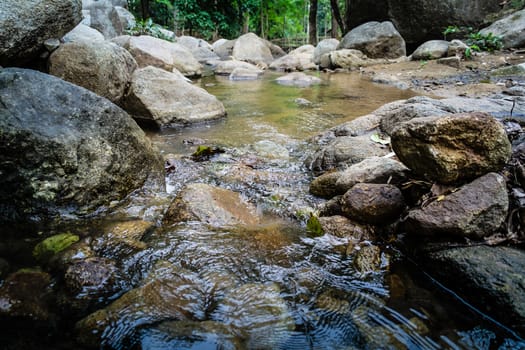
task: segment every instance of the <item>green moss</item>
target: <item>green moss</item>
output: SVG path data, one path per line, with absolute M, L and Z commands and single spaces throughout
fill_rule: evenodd
M 65 233 L 61 234 L 58 234 L 47 238 L 37 244 L 33 250 L 33 255 L 37 261 L 42 262 L 46 261 L 58 252 L 62 251 L 68 247 L 75 242 L 79 241 L 79 236 L 69 233 Z
M 307 222 L 307 230 L 312 236 L 317 237 L 324 235 L 324 231 L 321 224 L 319 220 L 315 215 L 311 214 Z

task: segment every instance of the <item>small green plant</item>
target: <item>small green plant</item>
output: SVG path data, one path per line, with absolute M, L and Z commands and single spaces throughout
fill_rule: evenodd
M 485 51 L 492 52 L 501 49 L 503 45 L 501 38 L 502 37 L 496 36 L 492 33 L 485 34 L 481 34 L 480 32 L 470 33 L 467 38 L 466 43 L 471 49 L 475 47 L 478 49 L 475 51 Z
M 444 40 L 447 40 L 447 35 L 449 34 L 453 34 L 457 33 L 461 31 L 459 27 L 457 26 L 447 26 L 442 32 L 444 36 Z
M 137 20 L 135 26 L 131 28 L 126 31 L 129 35 L 135 36 L 144 35 L 149 35 L 161 39 L 169 41 L 173 41 L 173 38 L 169 36 L 164 34 L 161 30 L 162 29 L 159 25 L 155 24 L 151 18 L 144 20 Z
M 323 235 L 324 231 L 320 222 L 317 216 L 310 212 L 310 216 L 307 221 L 307 230 L 310 235 L 314 237 L 319 237 Z

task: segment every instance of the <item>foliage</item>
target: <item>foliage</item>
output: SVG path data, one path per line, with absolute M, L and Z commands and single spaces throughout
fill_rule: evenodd
M 475 33 L 470 33 L 466 41 L 467 45 L 471 48 L 476 48 L 480 51 L 486 51 L 493 52 L 491 51 L 502 49 L 503 45 L 501 37 L 493 35 L 493 33 L 489 33 L 485 35 L 478 32 Z
M 442 33 L 444 36 L 444 40 L 447 40 L 447 35 L 450 34 L 454 34 L 460 32 L 460 28 L 457 26 L 451 26 L 449 25 L 444 29 Z
M 324 231 L 320 222 L 317 216 L 316 216 L 312 213 L 310 213 L 310 217 L 307 221 L 307 230 L 309 234 L 315 237 L 323 236 L 324 232 Z
M 165 40 L 173 41 L 173 37 L 166 35 L 161 31 L 161 27 L 158 25 L 153 23 L 153 21 L 150 17 L 146 20 L 137 20 L 135 26 L 126 31 L 130 35 L 136 36 L 143 35 L 148 35 Z
M 513 9 L 520 10 L 524 8 L 525 8 L 525 0 L 512 0 L 511 2 L 511 6 Z

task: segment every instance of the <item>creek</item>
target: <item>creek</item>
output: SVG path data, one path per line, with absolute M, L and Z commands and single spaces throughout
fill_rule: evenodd
M 321 200 L 308 194 L 308 185 L 312 178 L 303 163 L 311 148 L 307 139 L 331 127 L 368 113 L 388 102 L 411 97 L 414 93 L 372 83 L 355 74 L 322 74 L 323 85 L 304 88 L 277 85 L 274 80 L 279 74 L 267 72 L 261 81 L 231 81 L 223 77 L 204 77 L 197 83 L 220 99 L 225 105 L 229 117 L 210 124 L 151 132 L 149 136 L 175 169 L 167 175 L 168 195 L 137 195 L 110 216 L 111 222 L 135 218 L 155 220 L 176 193 L 187 183 L 203 182 L 237 191 L 248 201 L 256 205 L 264 223 L 254 226 L 215 229 L 198 222 L 182 223 L 165 227 L 160 224 L 143 239 L 145 247 L 132 253 L 115 250 L 106 252 L 104 258 L 115 259 L 124 281 L 116 295 L 98 300 L 96 306 L 56 321 L 63 329 L 55 329 L 49 348 L 68 348 L 62 335 L 73 337 L 70 323 L 121 298 L 124 291 L 143 288 L 139 297 L 129 296 L 125 307 L 110 309 L 112 320 L 101 334 L 101 348 L 114 349 L 449 349 L 513 349 L 521 347 L 506 331 L 447 293 L 414 264 L 404 260 L 400 251 L 388 242 L 381 243 L 380 269 L 363 273 L 356 268 L 349 239 L 327 235 L 316 237 L 307 232 L 305 224 L 308 214 Z M 190 157 L 200 143 L 221 148 L 224 152 L 202 162 L 193 161 Z M 82 235 L 86 227 L 67 227 L 68 231 Z M 11 332 L 17 325 L 2 324 L 3 332 Z M 11 338 L 5 348 L 16 348 L 19 343 Z M 183 310 L 178 318 L 170 309 Z M 14 334 L 27 334 L 18 329 Z

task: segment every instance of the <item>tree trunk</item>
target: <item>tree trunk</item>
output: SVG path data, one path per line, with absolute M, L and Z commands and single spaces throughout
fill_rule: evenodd
M 149 0 L 140 0 L 141 7 L 141 11 L 142 19 L 145 20 L 148 18 L 149 18 Z
M 345 0 L 345 15 L 344 19 L 345 23 L 343 35 L 347 33 L 347 31 L 349 31 L 351 27 L 350 19 L 351 17 L 351 5 L 350 7 L 351 0 Z
M 310 0 L 309 21 L 309 44 L 313 45 L 317 45 L 317 16 L 318 4 L 318 0 Z
M 346 34 L 346 29 L 345 24 L 343 21 L 337 0 L 330 0 L 331 5 L 333 13 L 333 17 L 337 23 L 343 35 Z

